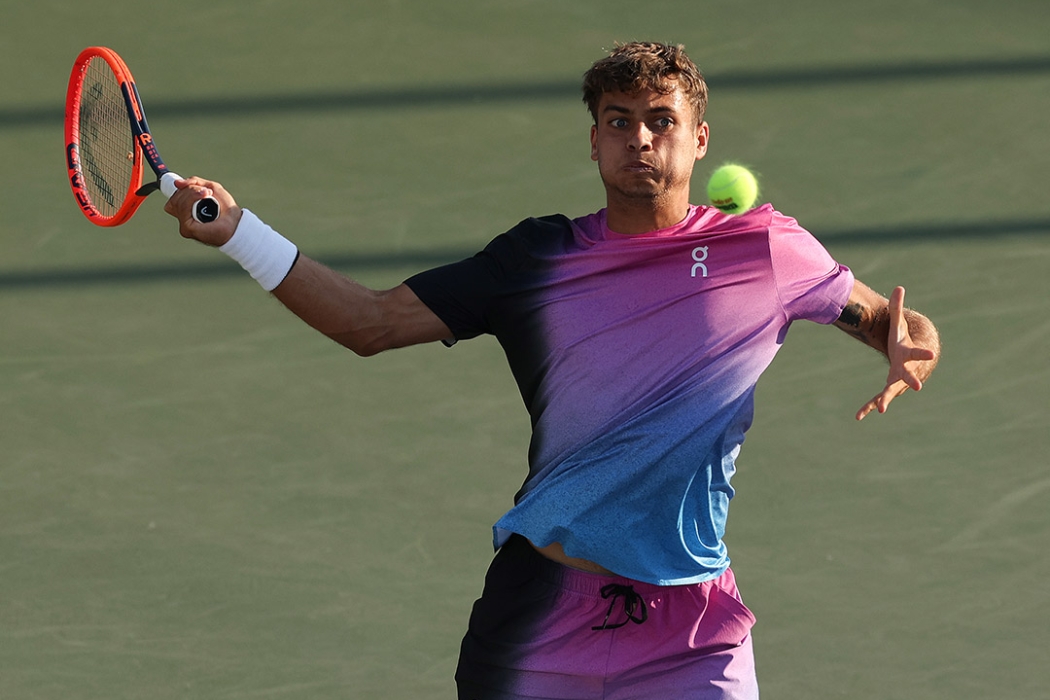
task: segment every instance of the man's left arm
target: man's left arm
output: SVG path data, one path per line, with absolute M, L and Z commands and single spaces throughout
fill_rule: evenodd
M 940 354 L 939 334 L 930 320 L 921 314 L 904 307 L 905 288 L 897 287 L 888 299 L 856 280 L 850 298 L 835 326 L 885 355 L 890 365 L 885 388 L 857 411 L 856 418 L 860 420 L 873 410 L 884 413 L 893 399 L 910 389 L 919 391 L 937 364 Z

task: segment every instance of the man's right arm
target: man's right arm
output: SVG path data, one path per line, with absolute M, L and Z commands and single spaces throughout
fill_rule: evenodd
M 274 296 L 307 324 L 360 355 L 368 357 L 384 350 L 452 338 L 451 330 L 404 284 L 385 291 L 372 290 L 305 256 L 300 254 L 283 280 L 272 289 Z M 242 211 L 228 192 L 218 183 L 197 178 L 177 182 L 177 190 L 165 207 L 166 211 L 179 220 L 181 235 L 215 247 L 223 246 L 232 238 L 241 221 Z M 219 201 L 222 213 L 219 219 L 209 224 L 200 224 L 194 221 L 190 212 L 193 203 L 204 196 L 213 196 Z
M 405 284 L 383 291 L 372 290 L 301 254 L 288 275 L 273 291 L 274 296 L 307 324 L 361 356 L 370 356 L 385 350 L 452 338 L 451 330 Z

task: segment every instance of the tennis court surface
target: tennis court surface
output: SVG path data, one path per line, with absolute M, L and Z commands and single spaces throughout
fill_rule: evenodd
M 1050 473 L 1048 462 L 1050 204 L 1045 193 L 1050 150 L 1050 7 L 1038 0 L 833 3 L 557 2 L 269 2 L 217 5 L 196 0 L 159 6 L 113 1 L 22 3 L 5 9 L 0 45 L 0 154 L 0 697 L 23 700 L 107 698 L 450 698 L 460 635 L 491 555 L 490 530 L 524 477 L 529 422 L 495 341 L 415 348 L 362 360 L 307 329 L 220 254 L 182 240 L 157 198 L 121 229 L 100 230 L 83 219 L 70 196 L 62 162 L 62 105 L 69 68 L 80 49 L 97 43 L 117 49 L 133 69 L 166 163 L 179 172 L 212 177 L 310 254 L 374 287 L 393 286 L 415 271 L 470 254 L 527 215 L 590 213 L 604 201 L 587 140 L 589 118 L 576 92 L 580 74 L 616 40 L 649 39 L 683 43 L 710 79 L 711 152 L 696 168 L 697 183 L 725 159 L 748 163 L 760 174 L 765 198 L 812 230 L 858 277 L 886 294 L 896 283 L 941 329 L 945 355 L 927 388 L 857 425 L 851 416 L 885 378 L 881 359 L 835 329 L 798 325 L 759 387 L 756 421 L 742 453 L 727 538 L 741 591 L 758 618 L 754 641 L 764 697 L 782 699 L 1043 699 L 1050 681 Z

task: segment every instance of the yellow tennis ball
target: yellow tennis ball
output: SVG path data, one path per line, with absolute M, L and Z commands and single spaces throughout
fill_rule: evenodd
M 742 214 L 753 207 L 758 197 L 758 185 L 755 176 L 745 167 L 737 164 L 727 163 L 716 169 L 712 174 L 707 186 L 707 194 L 712 205 L 724 212 L 730 214 Z

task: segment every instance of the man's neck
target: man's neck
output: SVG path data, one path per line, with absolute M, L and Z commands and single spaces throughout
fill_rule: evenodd
M 609 229 L 617 233 L 628 235 L 637 235 L 671 227 L 685 219 L 689 212 L 690 205 L 687 196 L 676 198 L 676 202 L 632 202 L 614 201 L 611 197 L 607 203 L 606 222 Z

